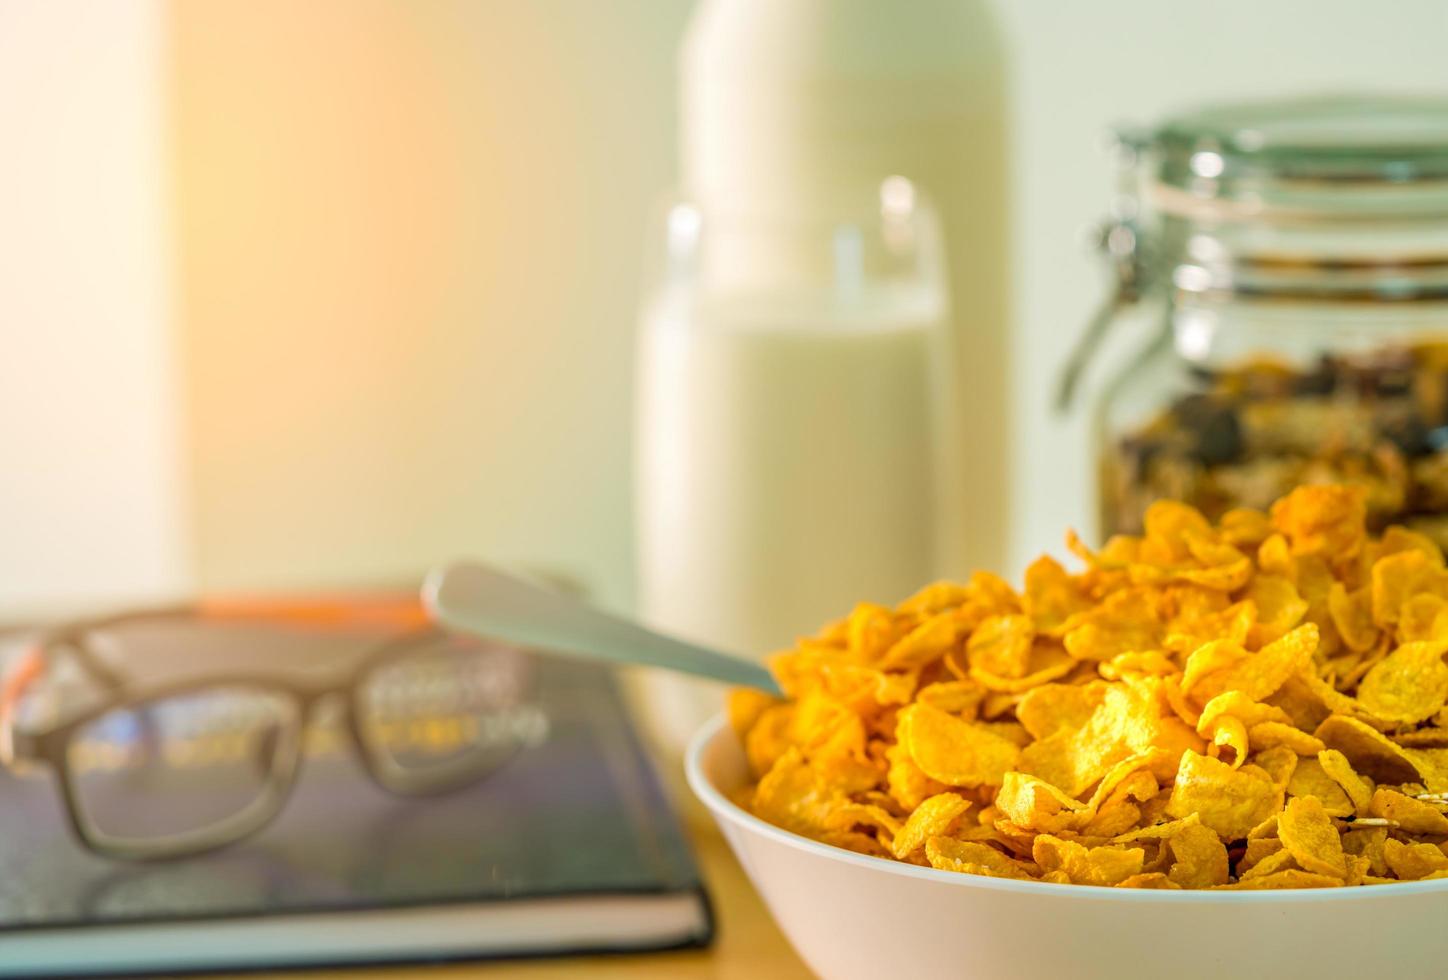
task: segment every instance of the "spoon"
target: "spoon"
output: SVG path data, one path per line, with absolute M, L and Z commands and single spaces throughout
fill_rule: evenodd
M 760 664 L 660 634 L 633 622 L 600 611 L 574 599 L 478 563 L 462 562 L 434 569 L 425 580 L 421 598 L 436 622 L 458 631 L 592 660 L 659 667 L 780 695 L 780 689 L 768 670 Z

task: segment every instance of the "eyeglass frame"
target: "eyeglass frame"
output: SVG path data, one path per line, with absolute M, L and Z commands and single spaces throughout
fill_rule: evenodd
M 387 767 L 381 753 L 369 744 L 361 718 L 362 696 L 373 673 L 386 663 L 407 658 L 419 646 L 456 635 L 431 625 L 419 603 L 374 607 L 372 611 L 354 604 L 235 604 L 229 603 L 161 608 L 74 621 L 44 632 L 28 649 L 0 687 L 0 764 L 20 774 L 39 763 L 55 771 L 70 830 L 88 849 L 103 856 L 132 861 L 179 859 L 223 848 L 259 832 L 281 813 L 297 782 L 305 755 L 302 739 L 322 702 L 341 696 L 346 704 L 346 725 L 354 752 L 374 783 L 387 792 L 406 798 L 443 794 L 486 777 L 507 761 L 513 751 L 458 762 L 427 773 Z M 227 688 L 245 688 L 284 697 L 295 710 L 287 729 L 289 743 L 275 747 L 265 792 L 247 808 L 207 827 L 149 840 L 126 840 L 108 836 L 88 820 L 69 755 L 74 735 L 105 715 L 190 693 Z M 265 671 L 230 671 L 178 681 L 140 684 L 102 661 L 85 643 L 86 635 L 130 623 L 184 617 L 290 624 L 386 624 L 408 626 L 407 631 L 383 640 L 340 673 L 311 680 Z M 41 731 L 19 731 L 14 708 L 28 686 L 48 669 L 50 655 L 65 651 L 109 698 Z M 285 772 L 276 767 L 283 748 L 288 752 Z

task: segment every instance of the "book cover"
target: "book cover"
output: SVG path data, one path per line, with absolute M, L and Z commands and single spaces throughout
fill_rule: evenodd
M 679 947 L 708 944 L 714 928 L 705 893 L 682 830 L 630 725 L 609 670 L 545 655 L 525 654 L 531 684 L 519 716 L 526 744 L 500 769 L 479 782 L 440 796 L 395 797 L 369 780 L 344 743 L 315 730 L 292 796 L 273 822 L 255 836 L 213 853 L 160 863 L 126 863 L 90 854 L 70 836 L 52 774 L 20 777 L 0 771 L 0 973 L 38 975 L 371 962 Z

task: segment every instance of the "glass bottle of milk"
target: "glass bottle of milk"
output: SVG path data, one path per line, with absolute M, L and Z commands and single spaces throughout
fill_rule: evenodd
M 641 323 L 637 385 L 636 478 L 640 611 L 647 622 L 666 631 L 756 657 L 781 649 L 865 599 L 888 602 L 902 598 L 930 579 L 936 562 L 935 514 L 949 361 L 946 294 L 937 221 L 909 180 L 893 176 L 856 207 L 828 218 L 718 210 L 693 201 L 674 201 L 665 208 Z M 647 713 L 657 736 L 677 746 L 719 704 L 722 691 L 680 677 L 643 677 Z

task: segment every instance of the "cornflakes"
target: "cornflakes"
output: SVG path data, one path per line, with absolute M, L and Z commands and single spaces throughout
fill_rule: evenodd
M 1407 834 L 1448 835 L 1448 817 L 1438 808 L 1401 793 L 1381 787 L 1374 793 L 1366 811 L 1373 816 L 1383 818 Z
M 1427 843 L 1405 843 L 1392 838 L 1384 842 L 1384 859 L 1389 869 L 1399 880 L 1419 880 L 1439 872 L 1448 871 L 1448 856 L 1435 845 Z
M 1448 569 L 1434 541 L 1398 527 L 1369 536 L 1361 491 L 1333 486 L 1299 487 L 1269 511 L 1231 510 L 1216 527 L 1187 505 L 1163 500 L 1148 509 L 1141 537 L 1118 536 L 1094 552 L 1070 534 L 1067 547 L 1086 564 L 1079 572 L 1044 557 L 1029 567 L 1021 594 L 997 576 L 978 572 L 966 584 L 936 583 L 893 608 L 867 602 L 770 662 L 786 698 L 737 691 L 728 708 L 754 779 L 744 801 L 755 814 L 790 831 L 855 852 L 954 872 L 1053 883 L 1151 889 L 1339 887 L 1448 877 L 1448 713 Z
M 1038 877 L 1038 870 L 1031 865 L 1011 858 L 1000 851 L 983 843 L 936 837 L 926 841 L 926 858 L 934 868 L 989 876 L 1028 880 Z
M 944 785 L 972 787 L 984 784 L 1000 786 L 1007 771 L 1012 769 L 1021 751 L 1015 744 L 980 724 L 965 721 L 929 705 L 916 703 L 901 711 L 898 719 L 897 736 L 921 771 Z
M 1300 760 L 1287 785 L 1289 804 L 1292 798 L 1305 797 L 1315 798 L 1329 815 L 1339 817 L 1352 816 L 1356 811 L 1356 806 L 1341 786 L 1325 772 L 1318 758 L 1305 758 Z
M 1282 792 L 1268 773 L 1256 767 L 1233 768 L 1215 759 L 1188 751 L 1183 757 L 1166 812 L 1173 817 L 1184 817 L 1192 813 L 1198 814 L 1202 824 L 1217 832 L 1225 841 L 1245 838 L 1251 829 L 1280 809 Z
M 925 800 L 915 809 L 902 827 L 894 835 L 891 850 L 896 858 L 904 860 L 924 846 L 929 838 L 944 835 L 970 806 L 971 802 L 954 793 L 941 793 Z
M 1358 812 L 1363 812 L 1369 806 L 1373 789 L 1362 777 L 1357 774 L 1342 753 L 1331 749 L 1325 749 L 1317 754 L 1317 761 L 1325 775 L 1334 781 L 1344 793 Z
M 1422 721 L 1437 713 L 1448 699 L 1448 666 L 1443 663 L 1443 654 L 1448 651 L 1448 641 L 1419 641 L 1405 643 L 1366 672 L 1358 687 L 1358 697 L 1365 709 L 1374 716 L 1399 723 L 1412 724 Z
M 1339 832 L 1320 802 L 1315 797 L 1305 796 L 1290 800 L 1279 816 L 1279 837 L 1285 849 L 1303 870 L 1346 878 L 1347 868 Z
M 1182 888 L 1205 888 L 1229 883 L 1229 856 L 1226 848 L 1217 834 L 1207 827 L 1194 823 L 1183 827 L 1166 839 L 1173 861 L 1166 874 L 1173 883 Z

